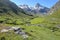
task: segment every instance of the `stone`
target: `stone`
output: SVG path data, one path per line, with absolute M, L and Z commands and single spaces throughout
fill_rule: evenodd
M 25 32 L 20 32 L 19 34 L 21 35 L 25 35 Z
M 24 39 L 29 37 L 27 36 L 29 35 L 22 35 L 22 36 Z
M 4 29 L 2 29 L 1 32 L 8 32 L 10 30 Z
M 12 28 L 8 27 L 6 28 L 1 30 L 1 33 L 4 32 L 12 31 L 13 30 L 16 34 L 21 35 L 24 39 L 29 37 L 28 36 L 26 33 L 26 32 L 21 31 L 25 29 L 24 28 L 16 27 L 10 27 Z

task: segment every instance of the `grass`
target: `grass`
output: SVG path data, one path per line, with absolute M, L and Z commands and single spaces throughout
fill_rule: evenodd
M 26 40 L 60 40 L 60 32 L 56 31 L 57 32 L 53 32 L 47 28 L 36 26 L 30 26 L 22 25 L 24 26 L 20 25 L 20 27 L 26 29 L 22 31 L 24 31 L 28 33 L 27 35 L 29 35 L 28 39 Z M 0 33 L 0 38 L 3 37 L 7 38 L 5 39 L 7 40 L 11 40 L 9 39 L 14 40 L 24 40 L 23 37 L 20 36 L 22 35 L 14 34 L 14 32 L 9 32 L 7 33 Z M 32 32 L 31 33 L 31 31 L 32 31 Z
M 26 29 L 22 31 L 28 32 L 27 33 L 28 37 L 29 36 L 27 40 L 60 40 L 60 28 L 56 28 L 58 27 L 58 24 L 60 24 L 60 19 L 56 17 L 49 16 L 47 17 L 41 17 L 35 18 L 30 20 L 28 19 L 30 23 L 28 23 L 32 25 L 28 25 L 28 24 L 24 22 L 27 22 L 27 19 L 19 19 L 21 18 L 17 19 L 14 18 L 14 20 L 10 18 L 11 19 L 7 20 L 7 23 L 8 21 L 9 23 L 10 24 L 6 23 L 3 24 L 7 24 L 9 26 L 17 26 L 15 24 L 16 24 L 22 28 Z M 24 40 L 22 36 L 17 34 L 14 34 L 14 32 L 12 32 L 8 34 L 6 33 L 0 33 L 0 40 L 3 36 L 4 38 L 5 36 L 6 40 Z M 6 22 L 6 21 L 4 21 L 5 20 L 6 20 L 6 18 L 2 18 L 2 16 L 0 20 L 2 20 L 5 22 Z M 10 22 L 12 21 L 12 24 Z M 16 23 L 14 24 L 13 25 L 14 22 Z M 23 23 L 23 25 L 20 24 Z M 26 24 L 27 24 L 27 25 L 26 26 Z M 38 24 L 40 25 L 37 25 Z M 42 26 L 41 27 L 41 25 L 42 25 Z M 57 25 L 57 26 L 56 27 L 56 25 Z M 53 31 L 52 32 L 52 30 L 53 30 Z
M 37 24 L 42 22 L 46 19 L 42 18 L 36 18 L 31 20 L 31 24 Z
M 19 35 L 15 34 L 12 32 L 11 33 L 9 32 L 7 33 L 0 33 L 0 40 L 1 40 L 2 36 L 3 38 L 4 36 L 5 40 L 19 40 L 22 39 L 20 40 L 24 39 Z
M 29 24 L 32 24 L 30 25 L 29 25 L 25 22 L 27 22 L 27 19 L 19 19 L 21 18 L 17 19 L 19 18 L 15 19 L 16 18 L 12 19 L 11 18 L 7 19 L 7 20 L 8 23 L 3 23 L 6 24 L 9 26 L 16 26 L 16 24 L 22 28 L 26 29 L 22 31 L 28 32 L 27 33 L 28 37 L 29 36 L 27 40 L 60 40 L 60 29 L 56 27 L 59 27 L 58 26 L 59 23 L 60 25 L 60 19 L 55 17 L 50 17 L 51 16 L 47 17 L 40 17 L 29 20 L 28 18 L 29 22 Z M 4 38 L 5 36 L 6 40 L 24 40 L 22 36 L 17 34 L 14 34 L 14 32 L 9 32 L 11 33 L 6 34 L 8 33 L 0 33 L 0 40 L 3 36 Z M 0 20 L 2 20 L 3 22 L 7 22 L 5 21 L 3 20 L 6 20 L 6 18 L 4 16 L 2 19 L 2 16 Z M 23 25 L 20 24 L 23 23 Z M 12 20 L 12 25 L 11 23 Z M 52 19 L 54 18 L 54 20 Z M 14 23 L 15 21 L 15 25 Z M 27 25 L 26 26 L 26 24 L 27 24 Z M 40 25 L 37 25 L 38 24 Z M 42 26 L 41 27 L 41 25 L 42 25 Z M 52 32 L 52 30 L 53 30 L 53 31 Z M 56 25 L 57 25 L 57 26 L 56 26 Z

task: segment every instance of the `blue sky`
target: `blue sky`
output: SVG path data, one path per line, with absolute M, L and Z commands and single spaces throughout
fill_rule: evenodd
M 26 4 L 30 6 L 33 6 L 37 3 L 39 3 L 44 6 L 49 8 L 53 6 L 58 0 L 10 0 L 13 2 L 17 4 L 17 5 Z

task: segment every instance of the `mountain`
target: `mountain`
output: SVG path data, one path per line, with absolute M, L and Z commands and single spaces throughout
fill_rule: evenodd
M 20 24 L 24 23 L 24 21 L 30 18 L 33 18 L 33 15 L 26 14 L 26 12 L 22 9 L 20 8 L 14 3 L 9 0 L 0 0 L 0 23 L 9 24 L 18 24 L 22 23 Z
M 56 11 L 58 11 L 56 10 L 60 8 L 60 1 L 59 1 L 51 8 Z
M 59 1 L 56 3 L 57 4 L 52 7 L 53 11 L 53 12 L 52 16 L 58 18 L 60 18 L 60 1 Z
M 59 1 L 54 5 L 53 5 L 52 9 L 51 7 L 49 13 L 51 14 L 59 10 L 60 8 L 60 1 Z
M 43 6 L 38 3 L 35 3 L 37 4 L 33 7 L 28 7 L 30 6 L 23 4 L 25 5 L 20 5 L 19 7 L 23 9 L 23 10 L 31 13 L 32 14 L 46 14 L 49 10 L 49 8 Z
M 10 0 L 0 0 L 0 14 L 4 14 L 2 13 L 6 14 L 4 13 L 8 14 L 6 13 L 10 14 L 11 12 L 17 14 L 18 14 L 19 10 L 20 11 L 18 7 L 17 8 L 16 4 L 13 4 L 15 3 L 8 1 Z
M 6 16 L 10 17 L 8 16 L 13 17 L 11 16 L 15 17 L 24 16 L 28 16 L 30 15 L 26 15 L 25 12 L 14 3 L 9 0 L 0 0 L 0 16 Z

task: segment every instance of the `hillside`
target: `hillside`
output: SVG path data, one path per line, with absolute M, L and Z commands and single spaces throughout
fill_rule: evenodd
M 22 22 L 19 22 L 19 20 L 22 21 L 29 19 L 29 18 L 34 18 L 32 17 L 33 15 L 29 15 L 25 13 L 21 8 L 19 8 L 17 5 L 9 0 L 0 0 L 0 23 L 7 23 L 8 24 L 10 23 L 10 24 L 14 24 L 17 21 L 18 24 Z M 14 20 L 13 19 L 14 19 Z M 17 21 L 18 20 L 18 21 Z
M 14 16 L 12 14 L 17 14 L 18 15 L 19 12 L 20 11 L 18 7 L 13 2 L 10 2 L 9 0 L 0 0 L 0 15 L 5 15 L 5 14 Z M 11 14 L 11 13 L 13 13 Z
M 24 17 L 22 15 L 26 16 L 25 12 L 15 4 L 9 0 L 0 0 L 0 16 L 10 16 L 15 17 L 20 16 Z M 28 15 L 27 14 L 27 16 L 28 16 Z
M 59 0 L 56 4 L 56 6 L 55 4 L 52 8 L 54 11 L 52 15 L 54 17 L 60 18 L 60 2 Z

